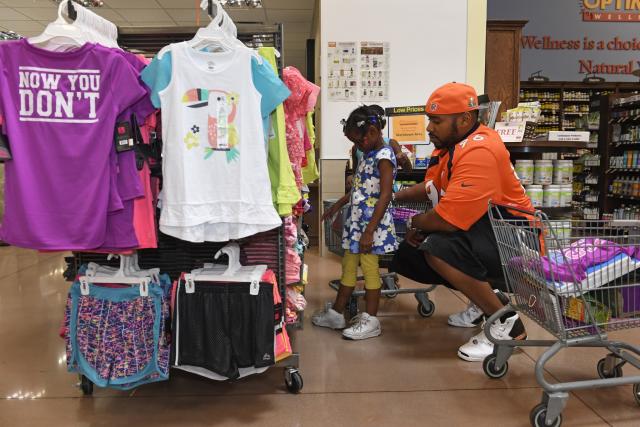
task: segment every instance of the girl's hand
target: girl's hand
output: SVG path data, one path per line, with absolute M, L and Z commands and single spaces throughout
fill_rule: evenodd
M 373 231 L 365 230 L 361 236 L 359 243 L 359 247 L 360 253 L 370 253 L 373 245 Z

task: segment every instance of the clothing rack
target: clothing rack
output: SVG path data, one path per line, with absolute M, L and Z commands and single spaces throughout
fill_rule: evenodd
M 144 249 L 138 251 L 139 266 L 143 269 L 156 268 L 170 276 L 172 280 L 178 279 L 181 273 L 202 267 L 204 263 L 211 263 L 215 254 L 229 242 L 217 242 L 193 243 L 174 238 L 158 231 L 158 249 Z M 284 237 L 284 224 L 276 229 L 238 240 L 241 250 L 241 264 L 251 265 L 250 259 L 257 260 L 254 264 L 265 264 L 276 274 L 280 293 L 283 299 L 282 310 L 282 318 L 286 320 L 286 245 Z M 154 54 L 168 44 L 191 39 L 198 28 L 177 28 L 167 32 L 166 28 L 151 29 L 129 28 L 119 28 L 118 44 L 127 50 Z M 283 41 L 283 28 L 282 24 L 268 26 L 251 24 L 238 27 L 238 39 L 250 47 L 256 48 L 262 46 L 273 47 L 282 53 Z M 74 280 L 81 265 L 93 262 L 103 265 L 114 266 L 118 264 L 118 260 L 107 260 L 107 254 L 101 254 L 82 252 L 74 252 L 72 256 L 66 259 L 68 267 L 64 274 L 68 281 Z M 276 364 L 284 368 L 285 382 L 287 389 L 293 393 L 299 392 L 303 386 L 302 377 L 299 372 L 299 353 L 293 352 L 291 356 Z M 297 323 L 285 324 L 288 331 L 301 328 L 302 316 Z M 270 250 L 265 250 L 264 245 L 257 249 L 252 249 L 250 243 L 268 243 Z M 277 57 L 279 73 L 282 76 L 283 56 Z M 292 342 L 294 337 L 290 334 Z

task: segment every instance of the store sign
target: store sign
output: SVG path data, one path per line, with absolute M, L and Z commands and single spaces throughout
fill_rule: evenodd
M 407 115 L 418 114 L 426 114 L 426 110 L 425 105 L 419 105 L 417 106 L 407 106 L 397 107 L 385 108 L 385 112 L 387 116 Z
M 526 123 L 510 122 L 496 122 L 495 127 L 495 131 L 500 135 L 501 139 L 505 142 L 522 142 L 524 138 L 526 126 Z
M 550 131 L 548 136 L 548 140 L 551 141 L 577 142 L 589 142 L 590 138 L 590 132 L 586 131 Z
M 583 6 L 582 17 L 583 21 L 610 22 L 640 22 L 640 0 L 582 0 L 582 8 Z
M 427 140 L 426 131 L 426 117 L 423 113 L 422 115 L 394 116 L 392 118 L 392 138 L 400 142 L 410 142 L 425 141 Z
M 640 38 L 638 31 L 640 20 L 640 0 L 580 0 L 576 1 L 540 0 L 533 2 L 521 0 L 488 0 L 488 19 L 509 20 L 527 20 L 521 41 L 521 77 L 523 81 L 536 72 L 542 70 L 542 74 L 556 81 L 581 81 L 589 74 L 595 74 L 609 81 L 638 81 L 633 73 L 640 70 Z

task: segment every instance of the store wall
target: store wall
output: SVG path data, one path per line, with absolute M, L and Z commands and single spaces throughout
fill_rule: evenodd
M 640 38 L 637 31 L 640 26 L 640 3 L 636 2 L 605 0 L 488 0 L 488 19 L 519 20 L 529 20 L 523 31 L 521 58 L 521 77 L 524 81 L 534 72 L 542 70 L 544 75 L 553 80 L 581 81 L 585 76 L 585 72 L 592 71 L 610 81 L 639 81 L 630 73 L 640 68 Z M 623 22 L 611 22 L 612 19 L 623 19 Z M 635 9 L 625 9 L 627 4 Z
M 380 104 L 384 106 L 399 105 L 417 105 L 425 103 L 430 92 L 440 85 L 450 81 L 466 81 L 467 1 L 457 0 L 444 2 L 440 0 L 400 0 L 392 2 L 385 0 L 321 0 L 321 70 L 323 83 L 327 78 L 327 43 L 335 41 L 381 41 L 390 43 L 391 66 L 390 71 L 390 100 Z M 347 159 L 351 143 L 343 136 L 339 122 L 359 103 L 328 101 L 326 85 L 322 85 L 322 159 Z
M 450 81 L 469 82 L 481 93 L 484 88 L 484 59 L 486 35 L 487 0 L 455 0 L 444 2 L 440 0 L 399 0 L 391 2 L 387 0 L 320 0 L 320 35 L 317 39 L 320 64 L 317 83 L 323 88 L 320 102 L 322 113 L 319 121 L 319 140 L 321 155 L 321 200 L 338 198 L 344 194 L 344 175 L 346 161 L 351 144 L 343 135 L 339 122 L 360 104 L 356 102 L 343 102 L 329 101 L 326 84 L 327 76 L 327 43 L 335 41 L 374 41 L 390 43 L 390 100 L 379 104 L 383 106 L 420 105 L 425 103 L 430 93 L 439 86 Z

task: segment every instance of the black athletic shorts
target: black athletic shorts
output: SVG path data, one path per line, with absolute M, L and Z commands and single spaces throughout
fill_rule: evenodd
M 174 339 L 172 353 L 172 364 L 202 367 L 222 376 L 234 379 L 239 377 L 239 368 L 255 367 L 260 368 L 275 364 L 274 345 L 274 331 L 275 327 L 273 285 L 268 283 L 261 284 L 258 296 L 250 295 L 249 283 L 196 282 L 194 293 L 187 294 L 183 283 L 178 289 L 174 317 Z
M 424 256 L 424 251 L 441 259 L 449 265 L 474 278 L 481 281 L 487 281 L 496 289 L 506 291 L 497 244 L 488 215 L 485 215 L 479 220 L 467 231 L 445 232 L 430 233 L 419 248 L 413 247 L 406 242 L 402 242 L 395 254 L 389 269 L 420 283 L 429 284 L 441 284 L 451 287 L 444 279 L 429 266 Z

